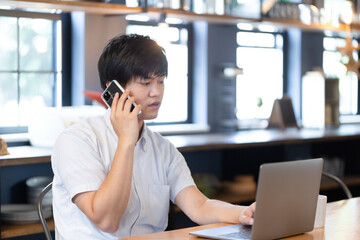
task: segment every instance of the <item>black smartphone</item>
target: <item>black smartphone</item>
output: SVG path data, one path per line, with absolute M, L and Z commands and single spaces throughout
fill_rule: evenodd
M 110 109 L 111 107 L 114 97 L 117 91 L 120 95 L 121 96 L 125 90 L 122 87 L 116 80 L 112 80 L 105 90 L 104 91 L 101 96 L 102 99 Z M 133 103 L 131 109 L 132 112 L 133 110 L 136 105 L 137 104 Z M 140 110 L 139 114 L 139 116 L 141 112 Z

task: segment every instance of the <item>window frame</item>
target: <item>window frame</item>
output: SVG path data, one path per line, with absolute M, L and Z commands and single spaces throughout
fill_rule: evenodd
M 351 113 L 345 114 L 341 114 L 341 112 L 339 112 L 340 122 L 341 123 L 344 121 L 340 120 L 346 118 L 360 117 L 360 84 L 358 84 L 357 89 L 357 109 L 356 113 L 352 114 Z M 341 34 L 330 34 L 328 35 L 324 35 L 323 43 L 325 38 L 338 39 L 343 39 L 345 42 L 347 37 Z M 338 50 L 333 50 L 325 49 L 325 46 L 322 53 L 323 54 L 326 52 L 330 52 L 335 53 L 340 51 Z M 360 39 L 355 37 L 352 38 L 352 39 L 357 41 L 359 46 L 360 46 Z M 357 51 L 358 55 L 358 61 L 360 61 L 360 50 Z M 355 121 L 360 123 L 360 119 L 359 119 Z M 344 122 L 347 122 L 346 119 Z
M 273 31 L 262 31 L 258 29 L 260 28 L 254 27 L 254 29 L 250 30 L 242 29 L 238 29 L 237 33 L 240 32 L 254 33 L 271 34 L 274 36 L 274 45 L 273 47 L 261 46 L 241 45 L 237 42 L 237 48 L 250 48 L 259 49 L 257 48 L 266 49 L 279 49 L 277 41 L 276 40 L 278 34 L 282 37 L 282 60 L 283 58 L 282 65 L 282 95 L 284 95 L 287 87 L 287 66 L 286 57 L 287 55 L 286 50 L 287 52 L 286 34 L 285 32 L 277 30 L 277 29 Z M 255 118 L 243 119 L 235 118 L 240 122 L 244 121 L 245 122 L 250 121 L 255 123 L 256 124 L 251 123 L 249 127 L 247 123 L 243 126 L 238 126 L 239 129 L 258 128 L 263 128 L 267 126 L 267 124 L 264 124 L 264 121 L 267 122 L 268 118 Z M 270 113 L 269 118 L 271 114 L 272 113 Z
M 38 18 L 50 20 L 54 21 L 52 25 L 53 29 L 56 29 L 56 21 L 62 20 L 61 14 L 57 13 L 36 12 L 15 10 L 10 10 L 0 9 L 0 17 L 13 17 L 17 19 L 17 47 L 19 42 L 19 18 L 30 18 L 34 19 Z M 56 84 L 56 77 L 58 73 L 62 74 L 63 70 L 56 71 L 57 58 L 56 54 L 53 54 L 54 59 L 53 63 L 52 70 L 48 71 L 36 71 L 20 70 L 19 61 L 16 70 L 0 70 L 0 73 L 13 73 L 17 74 L 17 90 L 19 93 L 19 82 L 21 73 L 50 73 L 54 74 L 54 81 Z M 0 134 L 9 134 L 28 133 L 28 126 L 24 125 L 19 125 L 17 126 L 4 126 L 0 127 Z M 53 46 L 57 46 L 57 42 L 56 31 L 53 31 Z M 55 106 L 56 91 L 54 94 L 55 89 L 53 87 L 53 98 L 52 105 Z M 17 58 L 19 58 L 19 52 L 20 50 L 18 46 L 17 49 Z M 20 94 L 18 94 L 17 98 L 18 104 L 20 100 Z M 56 51 L 56 47 L 52 50 Z

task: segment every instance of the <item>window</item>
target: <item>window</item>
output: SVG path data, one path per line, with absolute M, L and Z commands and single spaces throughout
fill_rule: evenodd
M 237 66 L 243 69 L 243 74 L 237 77 L 236 88 L 236 99 L 237 117 L 240 121 L 240 127 L 252 127 L 247 125 L 257 124 L 262 119 L 269 119 L 273 105 L 275 99 L 281 98 L 283 94 L 283 38 L 281 34 L 277 33 L 246 31 L 239 31 L 237 34 L 237 41 L 238 45 L 237 52 Z
M 26 132 L 26 127 L 31 116 L 37 108 L 55 106 L 61 105 L 61 54 L 59 53 L 61 48 L 61 35 L 60 31 L 61 27 L 61 22 L 58 14 L 35 13 L 1 10 L 0 13 L 0 86 L 0 132 L 6 132 L 10 131 L 19 132 Z
M 154 40 L 165 49 L 168 62 L 168 77 L 165 81 L 165 91 L 163 100 L 158 117 L 150 123 L 180 123 L 191 122 L 190 115 L 189 87 L 188 70 L 189 63 L 188 38 L 189 32 L 186 25 L 175 25 L 161 26 L 148 24 L 144 25 L 145 24 L 131 22 L 127 27 L 127 34 L 137 33 L 138 34 L 147 35 Z
M 347 67 L 342 63 L 348 63 L 349 59 L 347 56 L 343 56 L 337 49 L 339 47 L 345 47 L 347 41 L 343 38 L 337 37 L 325 37 L 323 42 L 324 46 L 323 59 L 323 66 L 324 72 L 327 77 L 334 77 L 339 79 L 340 103 L 339 110 L 341 115 L 353 115 L 358 113 L 358 80 L 357 75 L 353 72 L 347 72 Z M 354 49 L 353 56 L 356 61 L 358 59 L 358 55 Z M 355 48 L 358 44 L 357 41 L 353 39 L 352 43 Z

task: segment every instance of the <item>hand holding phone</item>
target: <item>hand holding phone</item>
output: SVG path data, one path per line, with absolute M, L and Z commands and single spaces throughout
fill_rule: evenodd
M 102 99 L 110 109 L 111 107 L 114 97 L 117 91 L 118 93 L 119 91 L 119 98 L 125 91 L 122 87 L 116 80 L 112 80 L 105 90 L 104 91 L 101 96 Z M 131 107 L 131 110 L 132 112 L 136 105 L 136 103 L 133 103 Z M 141 109 L 138 115 L 138 117 L 141 113 Z

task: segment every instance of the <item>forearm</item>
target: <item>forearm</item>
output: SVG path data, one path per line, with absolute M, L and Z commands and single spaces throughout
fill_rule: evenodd
M 193 220 L 202 225 L 207 224 L 219 222 L 240 223 L 239 217 L 241 213 L 246 207 L 231 204 L 218 200 L 208 199 L 195 211 L 197 212 L 193 215 L 197 218 Z
M 253 225 L 253 218 L 255 210 L 256 204 L 254 203 L 249 206 L 243 206 L 235 205 L 221 201 L 217 200 L 213 200 L 209 199 L 202 194 L 195 186 L 190 186 L 182 190 L 178 194 L 175 199 L 175 204 L 177 204 L 191 220 L 201 225 L 219 222 L 238 223 L 249 225 Z

